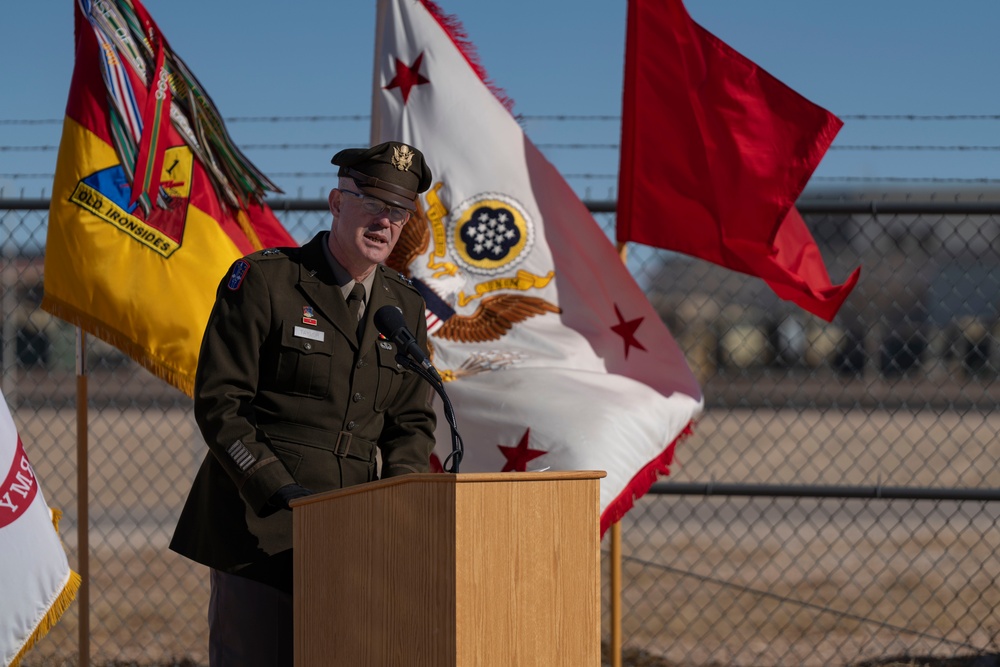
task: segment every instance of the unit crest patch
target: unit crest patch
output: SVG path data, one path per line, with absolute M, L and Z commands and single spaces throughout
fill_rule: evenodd
M 249 269 L 249 263 L 243 259 L 239 259 L 233 265 L 227 284 L 228 290 L 235 291 L 240 288 L 245 277 Z
M 169 198 L 168 208 L 164 209 L 154 204 L 152 211 L 147 217 L 139 205 L 130 205 L 131 189 L 124 171 L 119 164 L 93 173 L 80 180 L 70 197 L 70 201 L 88 211 L 138 242 L 165 257 L 169 257 L 182 245 L 190 194 L 193 159 L 190 149 L 186 146 L 167 148 L 164 154 L 161 187 Z

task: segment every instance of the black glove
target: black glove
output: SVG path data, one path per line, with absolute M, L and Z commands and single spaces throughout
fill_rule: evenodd
M 289 502 L 294 499 L 314 494 L 314 492 L 298 484 L 293 483 L 284 486 L 278 489 L 268 500 L 268 504 L 278 509 L 290 510 Z

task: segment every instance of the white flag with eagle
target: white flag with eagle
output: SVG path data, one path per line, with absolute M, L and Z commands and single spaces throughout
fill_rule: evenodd
M 419 211 L 404 228 L 388 264 L 411 279 L 425 297 L 434 364 L 443 374 L 465 448 L 460 472 L 556 470 L 601 470 L 601 532 L 621 517 L 671 463 L 675 446 L 703 408 L 702 393 L 678 346 L 622 262 L 611 242 L 567 183 L 524 134 L 503 97 L 488 81 L 458 23 L 428 0 L 382 0 L 378 9 L 371 143 L 399 140 L 420 148 L 433 172 L 433 184 L 423 197 Z M 451 452 L 452 439 L 439 405 L 436 459 L 443 462 Z

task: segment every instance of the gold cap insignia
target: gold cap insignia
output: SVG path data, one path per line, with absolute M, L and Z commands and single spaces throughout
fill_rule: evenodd
M 402 171 L 406 171 L 411 167 L 414 154 L 407 145 L 404 145 L 393 148 L 393 156 L 391 159 L 391 164 L 399 170 Z

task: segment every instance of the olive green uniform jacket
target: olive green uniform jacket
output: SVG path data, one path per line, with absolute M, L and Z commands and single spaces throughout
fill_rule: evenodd
M 291 576 L 292 512 L 273 508 L 267 501 L 281 486 L 297 483 L 316 493 L 377 480 L 376 447 L 381 451 L 383 477 L 428 471 L 435 424 L 428 383 L 396 363 L 396 345 L 380 337 L 373 322 L 374 313 L 384 305 L 398 306 L 421 348 L 427 350 L 424 301 L 408 280 L 379 265 L 364 314 L 364 334 L 359 350 L 356 328 L 323 250 L 325 232 L 302 247 L 262 250 L 236 262 L 219 286 L 216 301 L 204 334 L 195 383 L 194 414 L 210 450 L 196 476 L 169 548 L 207 566 L 244 575 L 288 588 Z

